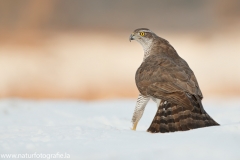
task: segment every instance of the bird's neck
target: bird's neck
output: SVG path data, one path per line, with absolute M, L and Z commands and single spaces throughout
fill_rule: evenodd
M 144 62 L 146 58 L 151 55 L 156 54 L 161 55 L 159 54 L 164 55 L 168 55 L 166 56 L 171 57 L 175 59 L 179 58 L 179 56 L 176 51 L 169 43 L 169 42 L 164 39 L 160 37 L 157 37 L 156 39 L 149 41 L 147 42 L 149 43 L 144 43 L 143 41 L 142 45 L 144 50 L 144 56 L 143 60 Z
M 143 48 L 144 52 L 143 62 L 144 60 L 145 62 L 145 60 L 150 54 L 151 49 L 153 44 L 152 41 L 150 42 L 144 43 L 143 41 L 141 44 Z
M 143 61 L 145 61 L 145 60 L 150 54 L 150 49 L 149 51 L 145 51 L 144 49 L 144 54 Z

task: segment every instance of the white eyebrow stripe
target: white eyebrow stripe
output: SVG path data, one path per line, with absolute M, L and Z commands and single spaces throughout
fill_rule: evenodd
M 152 31 L 148 30 L 140 30 L 140 32 L 151 32 L 152 34 Z

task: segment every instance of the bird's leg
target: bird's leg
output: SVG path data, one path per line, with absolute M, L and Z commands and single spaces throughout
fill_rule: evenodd
M 133 126 L 132 130 L 136 130 L 137 125 L 142 116 L 143 113 L 147 103 L 149 101 L 150 97 L 142 95 L 143 94 L 139 94 L 135 108 L 132 119 Z
M 150 98 L 157 104 L 157 108 L 158 108 L 161 102 L 161 99 L 156 98 L 152 97 Z

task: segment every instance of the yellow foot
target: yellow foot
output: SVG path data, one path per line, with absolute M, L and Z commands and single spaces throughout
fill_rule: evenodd
M 132 130 L 134 130 L 135 131 L 137 127 L 138 122 L 137 124 L 137 122 L 133 124 L 133 126 Z

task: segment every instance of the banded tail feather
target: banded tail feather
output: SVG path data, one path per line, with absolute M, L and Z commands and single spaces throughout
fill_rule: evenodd
M 160 132 L 162 133 L 180 131 L 186 131 L 192 129 L 200 128 L 204 127 L 220 125 L 212 119 L 207 113 L 205 110 L 203 112 L 200 108 L 194 107 L 194 109 L 190 111 L 179 105 L 165 101 L 160 103 L 158 109 L 154 118 L 150 126 L 147 131 L 152 133 L 156 133 Z

